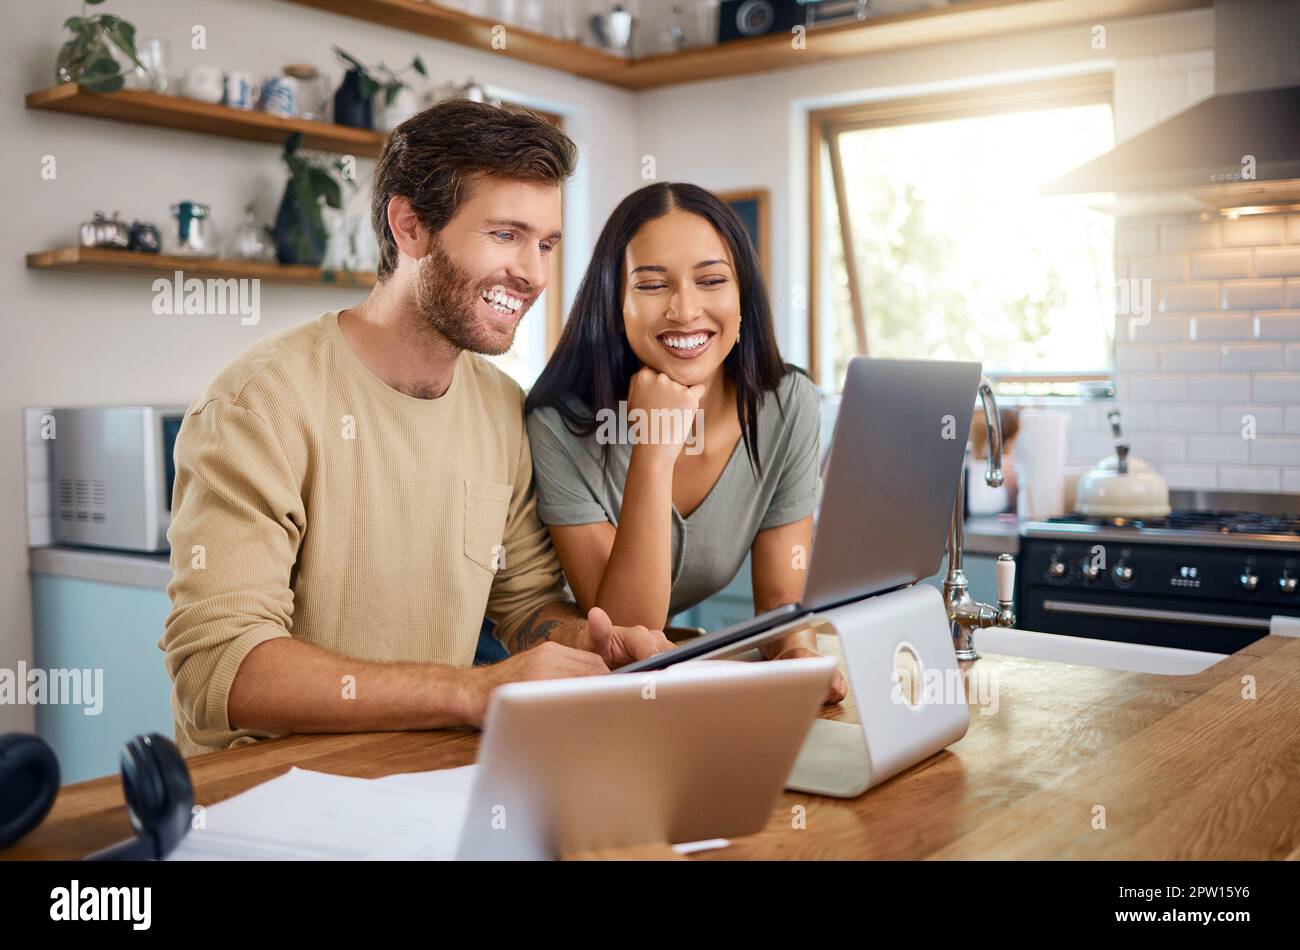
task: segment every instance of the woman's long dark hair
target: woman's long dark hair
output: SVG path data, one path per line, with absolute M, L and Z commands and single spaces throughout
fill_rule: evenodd
M 554 354 L 532 388 L 525 403 L 526 412 L 553 405 L 570 431 L 585 438 L 597 430 L 596 415 L 601 409 L 617 410 L 617 402 L 626 400 L 632 377 L 642 365 L 630 346 L 624 329 L 622 276 L 626 249 L 633 236 L 647 223 L 678 209 L 700 216 L 712 224 L 730 249 L 741 302 L 742 332 L 722 366 L 734 383 L 742 435 L 752 465 L 758 470 L 758 406 L 765 392 L 775 393 L 786 370 L 777 347 L 768 295 L 751 241 L 741 221 L 727 204 L 706 189 L 686 183 L 655 183 L 633 192 L 616 207 L 602 230 Z

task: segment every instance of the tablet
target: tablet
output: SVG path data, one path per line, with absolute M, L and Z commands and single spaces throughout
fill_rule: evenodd
M 659 673 L 509 683 L 493 691 L 480 748 L 478 770 L 462 827 L 458 856 L 467 859 L 549 859 L 565 854 L 653 842 L 676 843 L 751 834 L 765 828 L 827 691 L 836 663 L 832 657 L 818 657 L 767 663 L 725 661 L 690 663 Z

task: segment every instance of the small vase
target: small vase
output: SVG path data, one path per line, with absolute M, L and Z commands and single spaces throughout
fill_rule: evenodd
M 354 70 L 350 70 L 345 76 L 334 97 L 334 120 L 336 124 L 367 129 L 373 128 L 373 105 L 370 99 L 361 95 L 359 74 Z
M 276 258 L 281 264 L 298 264 L 310 266 L 320 266 L 325 254 L 327 235 L 319 218 L 314 219 L 302 206 L 291 180 L 285 184 L 285 190 L 277 212 L 274 227 Z

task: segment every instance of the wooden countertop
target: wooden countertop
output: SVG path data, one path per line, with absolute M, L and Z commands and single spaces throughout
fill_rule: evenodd
M 951 747 L 852 801 L 785 792 L 765 830 L 691 860 L 867 858 L 1300 859 L 1300 640 L 1269 635 L 1199 674 L 1177 677 L 1130 673 L 992 655 L 966 666 L 998 684 L 998 710 L 989 716 L 972 704 L 970 731 Z M 469 764 L 477 754 L 478 734 L 469 730 L 288 737 L 189 759 L 198 804 L 213 804 L 287 771 L 292 766 L 366 778 Z M 118 776 L 65 786 L 44 825 L 0 856 L 7 859 L 72 859 L 131 836 Z M 652 857 L 662 852 L 645 847 L 597 857 Z M 855 721 L 851 703 L 826 712 L 827 717 Z M 793 828 L 797 805 L 805 806 L 802 829 Z M 1094 827 L 1101 806 L 1106 827 Z M 1254 699 L 1242 695 L 1253 684 Z

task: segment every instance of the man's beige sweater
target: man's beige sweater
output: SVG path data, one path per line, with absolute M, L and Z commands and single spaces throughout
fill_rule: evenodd
M 267 337 L 238 356 L 188 409 L 178 438 L 170 541 L 173 578 L 167 590 L 173 605 L 160 642 L 174 687 L 172 700 L 177 741 L 185 755 L 254 742 L 267 734 L 230 726 L 227 704 L 230 688 L 243 657 L 264 641 L 287 636 L 348 656 L 378 662 L 419 662 L 471 666 L 484 614 L 497 623 L 497 636 L 506 641 L 539 606 L 565 597 L 561 570 L 536 512 L 521 390 L 510 378 L 476 355 L 461 354 L 448 390 L 438 399 L 420 399 L 397 392 L 371 373 L 349 347 L 333 314 Z

